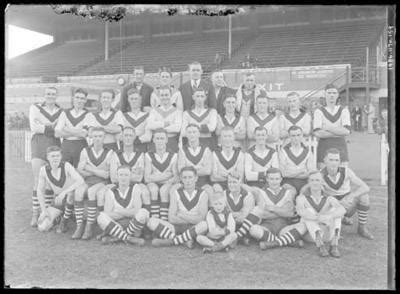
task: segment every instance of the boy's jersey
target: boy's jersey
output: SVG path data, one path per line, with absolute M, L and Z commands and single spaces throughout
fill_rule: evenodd
M 312 161 L 313 156 L 312 152 L 308 146 L 301 144 L 302 148 L 299 154 L 295 154 L 291 149 L 291 143 L 290 143 L 281 148 L 279 159 L 280 159 L 280 166 L 282 170 L 291 173 L 296 173 L 304 171 L 305 172 L 309 171 L 309 168 L 311 164 L 309 161 Z
M 151 163 L 151 174 L 160 174 L 164 173 L 168 171 L 174 174 L 175 165 L 177 164 L 177 154 L 173 152 L 166 151 L 161 158 L 156 152 L 147 152 L 145 155 Z
M 131 184 L 125 193 L 126 194 L 123 194 L 117 185 L 110 189 L 113 203 L 115 208 L 132 209 L 136 208 L 135 205 L 135 198 L 138 197 L 140 198 L 141 196 L 140 186 L 136 184 Z
M 41 167 L 41 171 L 45 177 L 46 183 L 53 190 L 55 195 L 59 195 L 58 194 L 70 186 L 74 183 L 74 178 L 82 178 L 79 174 L 71 164 L 67 162 L 62 161 L 59 166 L 59 175 L 58 179 L 51 174 L 51 169 L 50 165 L 46 165 Z
M 149 113 L 145 112 L 140 112 L 136 115 L 131 112 L 126 112 L 128 113 L 123 113 L 123 123 L 124 127 L 130 126 L 130 127 L 134 128 L 136 136 L 140 137 L 145 134 L 146 126 L 149 115 Z
M 146 127 L 149 130 L 154 130 L 158 128 L 164 128 L 167 132 L 169 137 L 174 137 L 179 134 L 181 129 L 182 123 L 182 111 L 172 106 L 168 109 L 165 109 L 161 106 L 152 109 L 147 120 Z M 165 127 L 165 123 L 169 123 L 169 126 Z
M 323 128 L 327 125 L 335 127 L 345 127 L 350 129 L 351 123 L 350 118 L 350 114 L 347 108 L 337 105 L 336 105 L 331 113 L 327 107 L 321 107 L 315 110 L 314 114 L 313 123 L 313 130 L 315 131 Z
M 234 171 L 238 171 L 242 176 L 244 165 L 244 156 L 240 149 L 238 148 L 234 148 L 229 158 L 226 156 L 222 149 L 215 150 L 213 153 L 213 173 L 217 173 L 218 171 L 223 170 L 227 172 L 228 173 Z
M 204 190 L 199 189 L 195 189 L 192 193 L 191 195 L 185 190 L 181 187 L 175 191 L 174 192 L 172 196 L 176 198 L 177 202 L 177 207 L 178 205 L 177 212 L 182 211 L 188 213 L 196 214 L 200 212 L 200 205 L 198 205 L 202 202 L 199 200 L 207 196 Z
M 77 128 L 83 129 L 88 127 L 90 121 L 89 118 L 89 112 L 85 109 L 81 110 L 77 113 L 75 109 L 76 108 L 71 108 L 64 111 L 60 116 L 57 125 L 55 129 L 61 131 L 64 127 Z M 67 140 L 75 140 L 82 139 L 81 137 L 68 137 Z
M 114 154 L 113 150 L 104 148 L 100 154 L 98 154 L 95 152 L 93 147 L 90 146 L 85 148 L 81 151 L 81 160 L 82 160 L 88 164 L 92 165 L 94 167 L 101 169 L 105 171 L 109 171 L 110 169 L 110 164 L 113 153 Z
M 185 144 L 185 145 L 179 150 L 178 155 L 179 166 L 185 167 L 188 166 L 194 166 L 197 171 L 204 166 L 205 166 L 208 161 L 212 160 L 211 157 L 211 152 L 207 146 L 201 145 L 200 145 L 194 150 Z
M 293 202 L 293 197 L 288 189 L 281 187 L 279 192 L 276 194 L 269 188 L 262 189 L 265 193 L 262 194 L 266 205 L 268 205 L 276 207 L 281 207 L 285 205 L 285 204 L 289 202 Z
M 107 116 L 103 116 L 102 112 L 88 114 L 88 126 L 91 127 L 105 127 L 110 125 L 111 124 L 115 124 L 121 126 L 121 128 L 123 127 L 124 123 L 122 112 L 118 110 L 118 111 L 111 109 L 111 110 Z M 119 140 L 118 134 L 111 134 L 106 132 L 104 140 L 104 143 L 113 143 Z
M 240 191 L 239 199 L 236 203 L 233 196 L 229 190 L 228 189 L 224 191 L 226 197 L 226 201 L 228 209 L 233 212 L 240 212 L 243 208 L 244 204 L 244 200 L 248 197 L 252 197 L 246 190 L 242 189 Z
M 323 188 L 327 195 L 332 196 L 342 196 L 351 192 L 351 181 L 349 176 L 348 175 L 349 168 L 345 167 L 340 167 L 338 168 L 338 172 L 336 176 L 336 179 L 331 179 L 328 174 L 327 168 L 326 167 L 321 170 L 323 181 Z
M 245 155 L 245 175 L 247 181 L 258 181 L 260 172 L 265 173 L 270 167 L 274 167 L 279 168 L 279 163 L 277 153 L 275 150 L 267 146 L 263 156 L 261 156 L 255 153 L 255 145 L 248 149 L 248 151 Z
M 29 114 L 30 128 L 33 133 L 39 133 L 43 134 L 45 129 L 45 124 L 49 124 L 50 123 L 52 124 L 58 120 L 63 111 L 56 103 L 56 106 L 52 112 L 50 112 L 45 108 L 46 104 L 45 103 L 39 104 L 40 103 L 36 103 L 30 106 Z
M 339 204 L 338 200 L 333 197 L 325 195 L 322 195 L 322 196 L 319 203 L 312 197 L 309 189 L 306 189 L 303 194 L 301 194 L 297 197 L 296 202 L 298 207 L 301 207 L 311 211 L 316 214 L 328 214 L 331 210 L 335 208 L 335 205 Z
M 232 214 L 229 210 L 225 208 L 223 212 L 219 213 L 215 212 L 215 210 L 211 208 L 207 213 L 206 217 L 208 228 L 217 227 L 221 229 L 224 229 L 228 227 L 228 223 L 229 219 L 233 219 L 233 215 Z
M 286 133 L 287 133 L 289 128 L 294 125 L 301 127 L 301 128 L 305 137 L 310 135 L 311 127 L 311 117 L 308 113 L 304 112 L 300 112 L 298 116 L 297 117 L 293 117 L 288 113 L 284 113 L 286 114 L 280 116 L 279 121 L 280 119 L 280 128 Z

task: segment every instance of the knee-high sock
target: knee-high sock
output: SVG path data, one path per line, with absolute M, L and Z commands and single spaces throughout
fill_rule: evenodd
M 75 217 L 77 225 L 79 225 L 83 223 L 83 218 L 84 208 L 83 201 L 79 201 L 74 203 L 74 209 Z
M 67 203 L 65 207 L 64 214 L 63 213 L 63 218 L 68 220 L 72 215 L 73 209 L 74 209 L 74 205 L 72 204 Z
M 266 230 L 265 229 L 263 235 L 260 240 L 262 241 L 271 242 L 275 241 L 277 237 L 272 233 Z
M 187 242 L 188 241 L 196 239 L 197 234 L 195 230 L 195 227 L 192 227 L 180 235 L 174 237 L 173 240 L 173 241 L 175 245 L 179 245 Z
M 100 206 L 97 206 L 99 212 L 105 211 L 104 210 L 104 205 Z
M 33 190 L 32 197 L 32 211 L 36 213 L 39 213 L 40 208 L 40 204 L 37 196 L 37 191 L 35 190 Z
M 175 237 L 173 231 L 171 230 L 166 226 L 160 223 L 156 228 L 155 231 L 154 230 L 156 236 L 163 239 L 170 239 L 174 237 Z
M 360 204 L 357 207 L 358 219 L 359 225 L 366 225 L 367 223 L 368 218 L 368 214 L 369 206 L 364 205 Z
M 239 238 L 241 238 L 245 236 L 253 225 L 258 223 L 260 219 L 259 217 L 255 215 L 250 213 L 244 220 L 241 227 L 236 232 Z
M 277 237 L 276 240 L 279 244 L 282 248 L 282 246 L 286 246 L 295 242 L 300 239 L 301 234 L 295 229 L 291 229 L 291 230 Z
M 331 242 L 331 245 L 336 246 L 338 245 L 338 243 L 340 236 L 340 230 L 337 228 L 336 227 L 333 238 Z
M 160 207 L 160 219 L 167 221 L 168 221 L 169 202 L 161 202 Z
M 107 234 L 113 236 L 123 241 L 124 241 L 127 239 L 128 235 L 123 228 L 119 225 L 112 221 L 107 225 L 107 226 L 104 231 L 106 235 Z
M 48 189 L 46 189 L 45 192 L 45 205 L 46 207 L 51 206 L 54 198 L 54 192 L 52 190 Z
M 126 231 L 130 235 L 134 235 L 136 233 L 140 233 L 143 229 L 145 225 L 146 224 L 139 222 L 134 216 L 129 223 L 129 224 Z
M 151 200 L 151 206 L 150 213 L 150 217 L 154 217 L 158 218 L 160 217 L 159 213 L 160 215 L 160 204 L 158 200 Z
M 96 200 L 89 200 L 87 203 L 87 208 L 88 212 L 87 217 L 87 223 L 92 224 L 95 222 L 96 218 L 97 208 L 97 204 Z

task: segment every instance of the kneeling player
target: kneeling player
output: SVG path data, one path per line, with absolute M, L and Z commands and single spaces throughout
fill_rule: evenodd
M 148 221 L 147 226 L 151 231 L 154 231 L 157 238 L 152 241 L 152 246 L 167 246 L 184 244 L 189 248 L 193 248 L 197 235 L 203 234 L 207 231 L 207 227 L 204 221 L 208 210 L 208 194 L 204 191 L 196 188 L 196 184 L 198 176 L 195 167 L 184 167 L 180 172 L 180 176 L 183 186 L 176 190 L 171 191 L 168 222 L 157 218 L 152 218 Z
M 323 195 L 322 182 L 322 177 L 320 171 L 312 171 L 309 176 L 309 186 L 297 199 L 296 209 L 298 214 L 301 216 L 301 222 L 305 224 L 308 232 L 318 248 L 320 256 L 324 257 L 329 256 L 329 254 L 323 242 L 330 242 L 331 244 L 329 252 L 334 257 L 339 258 L 340 254 L 338 248 L 338 241 L 340 236 L 341 220 L 346 211 L 345 209 L 334 197 Z
M 103 148 L 103 144 L 105 132 L 101 127 L 94 127 L 91 131 L 93 141 L 93 145 L 82 150 L 78 166 L 78 170 L 85 179 L 86 185 L 85 187 L 76 191 L 75 196 L 75 203 L 74 205 L 77 227 L 71 239 L 80 239 L 87 240 L 93 237 L 93 227 L 96 219 L 97 207 L 99 207 L 99 211 L 104 210 L 104 200 L 99 196 L 104 194 L 103 190 L 108 188 L 106 186 L 109 182 L 110 172 L 110 162 L 113 152 L 112 150 Z M 86 192 L 88 197 L 87 210 L 88 210 L 86 227 L 83 226 L 84 198 Z
M 143 191 L 140 185 L 131 183 L 130 180 L 131 176 L 130 167 L 126 165 L 121 165 L 117 171 L 117 185 L 106 192 L 104 211 L 100 213 L 97 219 L 98 224 L 103 231 L 105 236 L 102 238 L 102 242 L 107 243 L 107 241 L 111 241 L 107 235 L 110 235 L 116 239 L 127 243 L 141 246 L 145 243 L 144 239 L 140 238 L 141 233 L 149 218 L 149 211 L 142 208 L 142 197 Z M 127 223 L 127 228 L 122 227 Z
M 73 193 L 76 189 L 85 185 L 83 178 L 79 174 L 70 163 L 61 161 L 62 157 L 61 148 L 57 146 L 51 146 L 47 148 L 47 159 L 49 164 L 41 167 L 39 174 L 37 194 L 42 213 L 39 218 L 38 230 L 45 231 L 51 229 L 56 218 L 64 212 L 57 232 L 65 232 L 67 228 L 66 226 L 67 220 L 71 217 L 73 209 Z M 54 193 L 53 205 L 50 204 L 45 197 L 46 186 L 50 186 Z M 46 217 L 49 220 L 45 221 Z
M 290 218 L 294 216 L 294 192 L 281 186 L 282 176 L 280 170 L 275 168 L 271 168 L 267 170 L 267 179 L 268 187 L 262 190 L 257 187 L 251 187 L 243 185 L 244 188 L 253 193 L 257 200 L 257 205 L 245 219 L 242 226 L 237 232 L 239 238 L 241 238 L 249 232 L 252 237 L 260 241 L 260 249 L 267 249 L 266 245 L 264 241 L 272 241 L 276 240 L 280 246 L 286 246 L 296 242 L 305 231 L 301 226 L 297 224 L 289 226 L 290 222 Z
M 228 251 L 229 249 L 234 247 L 234 243 L 238 236 L 235 233 L 235 221 L 232 214 L 227 207 L 225 199 L 224 194 L 219 191 L 212 196 L 211 201 L 211 207 L 207 214 L 205 223 L 206 223 L 208 231 L 205 235 L 198 235 L 196 239 L 199 244 L 203 246 L 203 253 L 209 253 L 224 250 Z

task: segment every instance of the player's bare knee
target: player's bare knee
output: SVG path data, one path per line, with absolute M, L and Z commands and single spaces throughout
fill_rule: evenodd
M 197 234 L 203 234 L 207 233 L 208 229 L 207 223 L 206 221 L 202 221 L 195 226 L 195 230 Z
M 143 223 L 147 223 L 149 219 L 150 215 L 149 212 L 145 209 L 141 208 L 138 212 L 135 217 L 139 222 Z
M 157 227 L 159 223 L 159 219 L 152 217 L 148 219 L 146 226 L 152 231 L 154 231 Z
M 261 226 L 257 225 L 254 225 L 250 227 L 249 234 L 254 238 L 259 239 L 261 238 L 263 233 L 263 228 L 262 230 Z
M 100 227 L 100 228 L 104 230 L 107 225 L 108 225 L 111 220 L 109 216 L 105 213 L 104 212 L 100 212 L 97 218 L 97 222 Z

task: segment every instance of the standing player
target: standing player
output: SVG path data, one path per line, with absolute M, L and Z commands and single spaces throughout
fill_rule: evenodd
M 152 93 L 151 96 L 151 104 L 152 108 L 155 108 L 160 106 L 161 104 L 160 99 L 158 94 L 158 90 L 161 88 L 167 87 L 171 89 L 172 95 L 171 97 L 172 105 L 178 109 L 182 111 L 183 111 L 183 106 L 182 97 L 177 93 L 179 93 L 175 88 L 174 90 L 174 86 L 172 83 L 172 73 L 170 68 L 166 67 L 163 67 L 159 69 L 159 84 Z
M 251 115 L 255 113 L 257 109 L 256 101 L 255 101 L 258 96 L 263 96 L 267 97 L 267 94 L 264 89 L 262 89 L 260 85 L 256 84 L 255 73 L 246 73 L 244 77 L 244 83 L 240 85 L 236 93 L 237 101 L 237 110 L 239 111 L 240 115 L 247 119 Z
M 216 108 L 217 106 L 215 93 L 212 84 L 200 78 L 203 72 L 202 68 L 200 63 L 196 62 L 192 62 L 192 63 L 188 65 L 189 72 L 190 76 L 190 80 L 184 83 L 180 86 L 179 91 L 177 98 L 182 100 L 183 104 L 183 110 L 190 110 L 194 104 L 193 97 L 194 89 L 199 88 L 203 88 L 207 94 L 206 101 L 205 105 L 209 108 Z
M 300 126 L 292 125 L 288 130 L 289 138 L 290 142 L 281 149 L 279 157 L 280 161 L 280 168 L 282 172 L 283 178 L 282 184 L 288 184 L 296 189 L 296 195 L 300 193 L 301 188 L 307 184 L 308 175 L 310 171 L 316 168 L 314 165 L 312 152 L 308 146 L 306 146 L 302 143 L 303 139 L 303 132 Z
M 87 116 L 88 112 L 84 107 L 87 100 L 87 92 L 80 88 L 79 88 L 74 91 L 73 102 L 73 107 L 64 111 L 61 115 L 55 129 L 55 133 L 56 137 L 63 138 L 62 147 L 63 161 L 66 161 L 70 163 L 76 168 L 79 162 L 81 150 L 87 146 L 88 124 Z
M 317 149 L 317 159 L 318 167 L 322 168 L 324 157 L 327 150 L 331 148 L 336 148 L 340 151 L 340 155 L 342 163 L 345 167 L 347 165 L 349 160 L 348 155 L 347 145 L 345 137 L 350 134 L 351 125 L 349 109 L 336 104 L 339 95 L 338 90 L 334 85 L 330 84 L 325 87 L 326 106 L 315 110 L 313 121 L 313 132 L 315 136 L 319 138 Z
M 147 121 L 146 128 L 154 134 L 154 131 L 161 128 L 165 130 L 167 134 L 168 138 L 167 147 L 174 152 L 178 152 L 178 148 L 179 134 L 181 129 L 182 123 L 182 111 L 178 109 L 172 105 L 171 96 L 171 89 L 167 87 L 159 88 L 159 95 L 161 103 L 160 107 L 155 108 L 150 111 L 149 117 Z
M 280 137 L 283 141 L 282 146 L 285 146 L 289 141 L 289 135 L 288 131 L 290 127 L 294 125 L 301 127 L 306 142 L 308 142 L 311 134 L 311 116 L 300 108 L 300 95 L 296 92 L 291 92 L 287 94 L 287 102 L 289 107 L 289 111 L 280 117 Z
M 204 89 L 200 88 L 195 88 L 193 94 L 194 108 L 187 110 L 183 113 L 182 122 L 182 127 L 180 135 L 181 139 L 186 138 L 185 130 L 187 125 L 192 124 L 197 124 L 200 128 L 200 143 L 207 146 L 212 150 L 214 150 L 216 145 L 213 137 L 217 124 L 217 117 L 218 115 L 216 109 L 210 108 L 205 108 L 206 93 Z
M 219 189 L 215 185 L 216 184 L 220 185 L 220 189 L 224 190 L 227 188 L 227 184 L 228 174 L 234 171 L 238 173 L 242 178 L 244 174 L 244 155 L 239 148 L 234 148 L 234 130 L 230 127 L 225 127 L 221 129 L 221 149 L 218 149 L 213 152 L 213 168 L 210 179 L 212 183 L 214 183 L 214 188 Z
M 368 213 L 370 206 L 369 196 L 368 193 L 370 190 L 366 183 L 356 176 L 354 172 L 348 167 L 340 167 L 341 163 L 340 151 L 334 148 L 326 150 L 325 162 L 325 166 L 322 170 L 324 189 L 327 195 L 335 197 L 345 208 L 346 212 L 344 220 L 344 224 L 353 224 L 347 217 L 351 217 L 357 209 L 358 217 L 358 234 L 367 239 L 373 239 L 373 235 L 368 231 L 367 226 Z M 359 187 L 353 192 L 351 188 L 351 183 Z
M 103 190 L 107 189 L 106 185 L 109 184 L 110 172 L 110 163 L 113 153 L 112 149 L 106 149 L 103 144 L 105 135 L 105 131 L 100 127 L 94 127 L 91 131 L 92 135 L 93 145 L 82 150 L 78 167 L 79 173 L 84 177 L 86 184 L 85 189 L 80 189 L 75 192 L 75 215 L 77 227 L 71 239 L 80 239 L 87 240 L 93 237 L 93 227 L 96 219 L 97 207 L 99 207 L 99 211 L 104 211 L 104 200 L 98 195 L 105 195 Z M 85 193 L 87 193 L 88 200 L 87 207 L 87 222 L 86 227 L 83 226 L 84 198 Z
M 218 137 L 218 145 L 221 145 L 219 137 L 223 127 L 231 127 L 234 129 L 235 137 L 235 147 L 240 147 L 243 151 L 245 146 L 246 132 L 246 121 L 244 117 L 240 116 L 238 112 L 236 112 L 237 100 L 234 94 L 226 94 L 226 97 L 220 99 L 225 99 L 221 102 L 225 111 L 219 111 L 217 126 L 216 130 L 216 134 Z M 220 100 L 217 101 L 220 103 Z
M 276 240 L 280 246 L 285 246 L 290 245 L 300 240 L 301 235 L 305 233 L 304 228 L 297 224 L 289 226 L 289 219 L 294 216 L 295 209 L 294 200 L 294 192 L 281 186 L 282 177 L 279 169 L 275 168 L 270 168 L 267 172 L 267 177 L 268 187 L 263 190 L 256 187 L 243 186 L 248 192 L 252 192 L 256 199 L 256 206 L 245 219 L 242 226 L 237 232 L 239 238 L 242 238 L 249 232 L 252 237 L 260 241 L 260 248 L 264 250 L 266 248 L 264 241 L 272 241 Z M 279 237 L 274 236 L 279 235 Z
M 155 146 L 155 151 L 149 151 L 145 156 L 145 168 L 144 179 L 150 192 L 151 201 L 150 216 L 159 217 L 164 220 L 168 220 L 169 193 L 171 186 L 178 181 L 177 160 L 177 153 L 167 150 L 167 131 L 163 129 L 156 129 L 153 133 L 153 142 Z
M 118 146 L 119 136 L 121 132 L 124 122 L 122 113 L 111 108 L 111 105 L 115 95 L 114 91 L 111 88 L 106 90 L 102 90 L 100 94 L 101 111 L 97 113 L 91 113 L 88 115 L 89 137 L 91 133 L 90 128 L 95 127 L 101 127 L 105 130 L 104 145 L 105 148 L 114 150 L 114 151 L 118 150 Z
M 266 144 L 267 134 L 267 130 L 263 127 L 257 126 L 254 131 L 255 145 L 252 146 L 245 155 L 245 176 L 247 185 L 262 188 L 266 185 L 266 174 L 267 170 L 271 167 L 279 168 L 279 164 L 277 152 L 272 148 L 268 147 Z
M 139 92 L 136 88 L 132 88 L 127 91 L 128 99 L 128 103 L 127 112 L 123 113 L 124 119 L 124 126 L 129 126 L 133 128 L 135 132 L 136 136 L 134 144 L 136 151 L 145 152 L 147 151 L 147 145 L 151 139 L 151 131 L 146 128 L 146 125 L 148 121 L 149 113 L 141 111 L 142 99 Z
M 153 239 L 152 246 L 167 246 L 184 244 L 189 248 L 193 248 L 195 239 L 199 234 L 203 234 L 207 231 L 207 227 L 205 221 L 208 208 L 208 196 L 205 191 L 196 188 L 197 177 L 197 173 L 194 167 L 184 167 L 180 172 L 180 179 L 182 183 L 182 187 L 176 190 L 171 190 L 170 203 L 168 215 L 168 221 L 161 220 L 156 218 L 152 218 L 148 221 L 147 226 L 151 231 L 154 231 L 157 238 Z
M 259 126 L 266 128 L 268 136 L 267 137 L 266 142 L 268 146 L 275 149 L 277 144 L 279 140 L 279 121 L 277 117 L 272 113 L 268 113 L 268 100 L 267 96 L 257 96 L 255 101 L 257 108 L 256 113 L 250 115 L 247 120 L 247 146 L 248 148 L 254 145 L 255 128 Z
M 226 97 L 230 96 L 235 95 L 235 91 L 227 86 L 225 81 L 224 80 L 224 76 L 222 72 L 220 71 L 216 71 L 212 73 L 211 78 L 212 83 L 214 88 L 217 104 L 217 105 L 216 109 L 219 114 L 223 116 L 225 113 L 225 108 L 223 104 L 226 98 Z
M 31 148 L 32 152 L 31 159 L 32 169 L 34 177 L 34 182 L 32 198 L 32 213 L 31 226 L 36 228 L 39 215 L 40 205 L 37 196 L 37 188 L 39 176 L 39 172 L 42 166 L 46 164 L 46 149 L 50 146 L 60 146 L 60 140 L 54 136 L 54 128 L 63 110 L 56 104 L 57 93 L 57 89 L 53 87 L 47 87 L 45 90 L 45 102 L 41 104 L 35 104 L 30 107 L 29 116 L 30 127 L 32 133 Z M 46 194 L 51 194 L 49 190 Z
M 73 210 L 73 193 L 76 189 L 85 185 L 83 179 L 70 163 L 61 161 L 62 155 L 60 146 L 51 146 L 47 148 L 47 158 L 49 163 L 46 166 L 42 166 L 39 173 L 38 188 L 38 199 L 42 212 L 39 219 L 39 223 L 46 217 L 50 217 L 50 224 L 54 223 L 56 217 L 60 216 L 63 212 L 63 216 L 56 232 L 65 232 L 67 229 L 66 222 L 71 217 Z M 53 197 L 49 199 L 46 194 L 46 187 L 51 187 L 52 191 L 54 191 Z M 46 230 L 50 229 L 52 227 L 48 227 Z M 50 207 L 55 209 L 49 210 Z
M 341 220 L 346 211 L 339 201 L 333 197 L 323 195 L 322 178 L 320 171 L 311 171 L 309 177 L 309 188 L 299 195 L 296 201 L 296 211 L 301 217 L 301 222 L 305 224 L 306 228 L 312 239 L 316 244 L 318 248 L 320 256 L 324 257 L 329 256 L 328 250 L 327 250 L 323 242 L 331 242 L 330 250 L 329 251 L 332 256 L 338 258 L 340 257 L 340 253 L 338 249 L 338 241 L 340 236 L 341 224 Z
M 123 112 L 127 112 L 129 103 L 128 102 L 128 97 L 127 93 L 129 89 L 134 88 L 138 90 L 142 99 L 142 111 L 149 112 L 151 108 L 150 98 L 153 91 L 153 87 L 143 82 L 145 74 L 143 66 L 136 66 L 133 70 L 133 74 L 134 82 L 129 84 L 122 89 L 121 95 L 121 99 L 120 110 Z
M 117 185 L 107 191 L 105 202 L 104 211 L 99 214 L 97 218 L 97 221 L 100 227 L 104 231 L 104 235 L 101 240 L 105 243 L 109 240 L 107 235 L 110 235 L 118 240 L 131 244 L 143 246 L 146 241 L 140 237 L 141 233 L 149 218 L 149 212 L 145 209 L 142 208 L 143 191 L 140 185 L 132 183 L 130 180 L 130 167 L 122 164 L 117 171 Z M 126 231 L 123 227 L 126 226 Z

